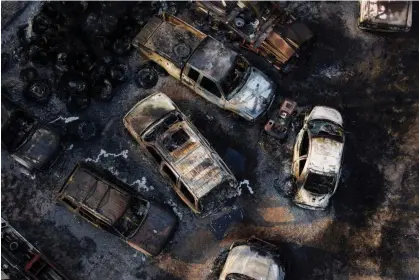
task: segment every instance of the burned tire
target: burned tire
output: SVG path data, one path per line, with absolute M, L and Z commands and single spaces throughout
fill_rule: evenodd
M 128 67 L 124 64 L 118 64 L 110 67 L 110 74 L 112 82 L 119 84 L 121 84 L 127 81 L 129 73 Z
M 70 112 L 79 112 L 84 111 L 90 106 L 90 102 L 91 102 L 90 98 L 86 96 L 76 95 L 70 95 L 70 96 L 67 102 L 67 108 L 69 111 Z
M 158 80 L 158 76 L 157 72 L 154 68 L 150 66 L 147 66 L 142 68 L 137 72 L 135 76 L 135 80 L 138 86 L 143 88 L 145 89 L 149 89 L 153 87 L 157 84 Z
M 24 96 L 31 100 L 35 101 L 39 103 L 46 103 L 49 99 L 51 95 L 51 91 L 50 86 L 46 81 L 42 80 L 38 80 L 33 82 L 25 89 Z
M 25 82 L 31 82 L 38 78 L 38 73 L 36 69 L 32 67 L 27 67 L 29 68 L 22 69 L 20 72 L 20 79 Z
M 106 79 L 102 80 L 94 81 L 93 86 L 93 90 L 95 99 L 96 99 L 103 102 L 109 102 L 113 97 L 113 89 L 112 85 L 110 81 Z
M 69 124 L 68 131 L 70 137 L 80 140 L 86 141 L 91 139 L 95 137 L 98 133 L 98 129 L 96 123 L 92 121 L 87 120 L 85 121 L 76 121 Z
M 180 43 L 175 46 L 174 45 L 173 51 L 176 55 L 177 56 L 181 58 L 187 58 L 189 55 L 191 51 L 191 49 L 189 45 L 185 43 Z

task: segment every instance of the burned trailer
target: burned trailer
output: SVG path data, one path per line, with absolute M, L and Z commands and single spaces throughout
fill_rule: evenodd
M 164 68 L 167 72 L 206 100 L 226 110 L 234 112 L 247 120 L 252 121 L 263 115 L 269 108 L 275 97 L 275 84 L 266 75 L 256 68 L 251 66 L 245 58 L 225 46 L 220 42 L 194 28 L 176 17 L 164 14 L 162 18 L 154 17 L 133 40 L 133 44 L 143 56 Z
M 281 255 L 278 248 L 272 244 L 252 236 L 251 238 L 235 241 L 230 247 L 227 258 L 225 262 L 222 270 L 218 279 L 223 280 L 263 279 L 264 280 L 284 280 L 286 276 L 286 264 Z
M 2 101 L 2 121 L 1 142 L 2 146 L 12 155 L 10 156 L 30 172 L 37 170 L 44 170 L 53 166 L 63 151 L 63 145 L 60 134 L 57 130 L 33 117 L 19 108 L 15 107 L 10 104 L 3 106 L 3 99 Z M 9 110 L 6 114 L 3 110 Z
M 149 256 L 156 256 L 161 252 L 172 236 L 177 226 L 177 219 L 171 210 L 165 208 L 151 203 L 141 197 L 127 186 L 110 174 L 101 170 L 94 166 L 83 163 L 79 163 L 72 172 L 60 190 L 57 199 L 72 212 L 80 216 L 92 224 L 118 237 L 132 247 L 137 250 Z
M 311 30 L 304 24 L 298 21 L 289 13 L 280 8 L 277 3 L 260 2 L 250 1 L 197 1 L 195 4 L 195 10 L 205 13 L 224 25 L 241 39 L 241 47 L 256 53 L 261 56 L 279 70 L 285 72 L 289 72 L 291 68 L 297 61 L 302 52 L 310 46 L 313 42 L 315 37 Z
M 141 149 L 145 151 L 157 166 L 161 174 L 170 182 L 173 189 L 184 202 L 193 212 L 202 216 L 215 211 L 224 204 L 227 200 L 232 199 L 237 195 L 237 180 L 223 161 L 197 129 L 177 107 L 168 96 L 162 93 L 156 93 L 137 103 L 125 116 L 123 122 L 128 131 L 140 145 Z
M 358 25 L 360 29 L 366 30 L 388 32 L 407 32 L 410 30 L 412 23 L 412 1 L 372 1 L 360 0 L 360 13 Z
M 2 217 L 1 222 L 1 249 L 2 271 L 12 279 L 49 280 L 70 280 L 61 272 L 38 250 L 21 235 L 6 221 Z
M 292 170 L 296 185 L 296 191 L 293 200 L 296 205 L 305 208 L 313 210 L 325 210 L 328 206 L 331 198 L 336 191 L 338 186 L 342 168 L 343 152 L 345 137 L 343 127 L 343 120 L 341 114 L 335 109 L 323 106 L 317 106 L 312 109 L 310 114 L 305 118 L 303 127 L 298 134 L 294 147 Z

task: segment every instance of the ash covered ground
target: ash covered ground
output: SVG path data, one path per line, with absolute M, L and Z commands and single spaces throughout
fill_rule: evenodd
M 419 279 L 419 122 L 418 111 L 419 67 L 419 6 L 414 2 L 413 27 L 407 34 L 377 34 L 360 31 L 357 27 L 358 2 L 327 3 L 321 2 L 286 2 L 282 4 L 314 31 L 318 38 L 306 59 L 290 74 L 283 76 L 259 58 L 249 53 L 241 52 L 279 84 L 274 109 L 284 97 L 292 98 L 302 106 L 325 105 L 338 109 L 344 117 L 346 136 L 343 174 L 331 208 L 323 213 L 298 209 L 283 194 L 280 183 L 289 175 L 294 137 L 299 128 L 295 127 L 285 144 L 281 145 L 260 135 L 265 118 L 255 123 L 249 123 L 207 102 L 172 78 L 160 76 L 157 86 L 149 90 L 139 89 L 132 78 L 141 61 L 135 49 L 117 59 L 127 64 L 131 73 L 127 82 L 114 88 L 115 96 L 109 104 L 92 100 L 88 109 L 82 112 L 70 112 L 55 91 L 49 102 L 43 106 L 26 100 L 22 94 L 25 84 L 19 78 L 19 71 L 28 65 L 20 65 L 11 60 L 6 70 L 2 72 L 2 92 L 6 87 L 13 100 L 41 120 L 63 126 L 74 117 L 94 120 L 100 124 L 101 137 L 89 142 L 67 142 L 65 153 L 51 170 L 31 176 L 22 174 L 7 152 L 2 149 L 1 215 L 73 279 L 204 279 L 210 276 L 215 260 L 234 240 L 255 235 L 280 246 L 283 255 L 291 264 L 289 279 Z M 123 127 L 122 118 L 136 102 L 155 91 L 165 92 L 192 121 L 236 174 L 241 184 L 242 193 L 235 204 L 245 210 L 245 220 L 231 226 L 224 240 L 218 240 L 209 227 L 212 217 L 198 219 L 178 198 Z M 158 258 L 148 258 L 106 232 L 94 227 L 55 203 L 54 195 L 77 162 L 85 160 L 92 161 L 111 172 L 151 200 L 170 205 L 179 217 L 179 226 L 172 241 Z M 30 3 L 16 13 L 2 2 L 2 14 L 14 13 L 2 23 L 2 52 L 10 53 L 18 46 L 17 27 L 30 21 L 43 3 Z M 53 83 L 56 77 L 49 67 L 35 65 L 41 77 Z M 187 19 L 189 13 L 180 6 L 177 12 Z M 232 149 L 241 156 L 230 159 Z M 223 34 L 213 34 L 221 39 Z

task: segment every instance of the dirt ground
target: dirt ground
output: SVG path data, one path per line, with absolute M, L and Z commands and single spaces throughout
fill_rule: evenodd
M 132 80 L 119 87 L 117 94 L 110 104 L 94 102 L 84 113 L 70 114 L 63 103 L 54 95 L 46 106 L 34 104 L 22 98 L 23 83 L 19 79 L 20 65 L 11 65 L 7 71 L 2 71 L 2 85 L 9 88 L 15 101 L 45 122 L 65 123 L 65 118 L 80 117 L 96 120 L 101 126 L 101 137 L 95 141 L 67 143 L 65 154 L 51 170 L 31 176 L 22 174 L 19 167 L 3 149 L 1 153 L 1 215 L 24 236 L 51 259 L 72 279 L 204 279 L 209 276 L 215 260 L 234 240 L 254 235 L 278 245 L 285 259 L 290 262 L 289 279 L 419 279 L 419 96 L 419 4 L 414 2 L 413 26 L 407 34 L 376 34 L 362 31 L 357 28 L 358 2 L 287 2 L 282 4 L 315 32 L 317 39 L 307 58 L 290 74 L 283 76 L 259 58 L 246 52 L 242 53 L 279 84 L 274 108 L 285 97 L 295 99 L 301 106 L 326 105 L 337 109 L 343 114 L 346 137 L 342 178 L 330 209 L 324 212 L 315 212 L 296 208 L 281 190 L 281 181 L 289 175 L 293 142 L 299 127 L 294 127 L 286 143 L 282 145 L 260 134 L 266 118 L 254 123 L 249 123 L 207 102 L 170 77 L 160 77 L 157 85 L 150 90 L 139 89 Z M 139 100 L 156 91 L 165 92 L 192 121 L 236 174 L 241 184 L 242 192 L 235 205 L 244 209 L 245 219 L 231 226 L 226 237 L 219 241 L 208 226 L 214 217 L 199 219 L 185 206 L 138 148 L 123 126 L 122 117 Z M 89 160 L 110 171 L 151 200 L 170 205 L 179 217 L 179 226 L 172 241 L 158 257 L 148 258 L 109 234 L 89 224 L 54 202 L 55 192 L 78 161 Z M 39 3 L 29 5 L 2 29 L 2 52 L 10 52 L 16 44 L 16 26 L 28 21 L 37 11 Z M 132 74 L 141 62 L 134 49 L 125 59 Z M 44 78 L 51 79 L 50 72 L 40 72 Z M 232 149 L 241 156 L 230 158 Z

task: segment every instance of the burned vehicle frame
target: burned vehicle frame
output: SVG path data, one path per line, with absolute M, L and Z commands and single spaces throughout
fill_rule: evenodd
M 224 204 L 225 200 L 232 199 L 237 195 L 237 180 L 223 161 L 197 129 L 165 94 L 158 92 L 138 102 L 126 115 L 123 120 L 125 127 L 140 145 L 142 149 L 150 156 L 162 175 L 170 181 L 172 188 L 185 203 L 197 214 L 204 216 Z
M 412 23 L 412 1 L 376 1 L 360 0 L 360 14 L 358 24 L 360 29 L 375 31 L 390 32 L 407 32 L 410 30 Z
M 4 114 L 6 119 L 2 125 L 1 141 L 2 145 L 11 155 L 15 160 L 29 171 L 42 170 L 50 168 L 57 161 L 63 150 L 63 145 L 60 134 L 57 130 L 33 117 L 19 108 L 12 108 L 8 106 L 3 107 L 2 103 L 2 109 L 10 108 L 10 114 Z
M 302 50 L 306 49 L 313 43 L 315 36 L 305 24 L 297 21 L 291 14 L 280 8 L 277 3 L 246 1 L 197 1 L 195 4 L 195 10 L 203 12 L 222 24 L 241 38 L 241 47 L 251 51 L 261 56 L 279 70 L 285 72 L 289 72 L 292 66 L 297 62 Z
M 17 277 L 9 279 L 24 279 L 39 280 L 43 279 L 56 280 L 68 280 L 68 278 L 61 272 L 39 251 L 21 235 L 6 221 L 2 217 L 1 222 L 1 248 L 2 272 L 4 269 L 6 273 Z
M 279 250 L 275 245 L 254 237 L 252 237 L 247 239 L 235 241 L 230 247 L 226 261 L 218 279 L 221 280 L 232 280 L 253 279 L 276 280 L 284 280 L 286 276 L 287 265 L 284 261 L 279 252 Z
M 176 17 L 164 13 L 162 17 L 153 17 L 133 40 L 133 44 L 143 56 L 164 68 L 170 75 L 179 80 L 196 93 L 210 102 L 222 108 L 233 112 L 250 121 L 257 119 L 267 111 L 275 98 L 275 85 L 266 75 L 256 68 L 251 66 L 245 58 L 225 46 L 220 42 L 196 29 Z
M 292 173 L 295 178 L 296 190 L 294 197 L 294 201 L 299 207 L 315 210 L 325 210 L 329 204 L 330 199 L 335 192 L 338 185 L 342 167 L 343 151 L 345 139 L 342 116 L 337 110 L 323 106 L 315 106 L 309 115 L 305 118 L 303 127 L 298 134 L 294 147 L 293 161 L 292 166 Z
M 174 233 L 177 223 L 177 218 L 170 210 L 151 203 L 141 197 L 127 186 L 108 173 L 94 166 L 79 162 L 60 190 L 57 199 L 62 203 L 71 211 L 79 215 L 92 224 L 118 237 L 132 247 L 145 254 L 151 256 L 156 256 L 161 252 Z
M 284 140 L 286 138 L 289 126 L 292 118 L 295 113 L 295 110 L 297 106 L 297 103 L 286 98 L 281 105 L 278 111 L 274 112 L 269 120 L 264 127 L 265 132 L 270 135 L 280 140 Z

